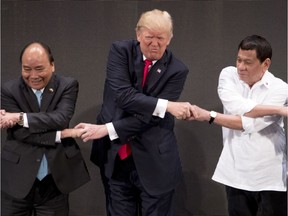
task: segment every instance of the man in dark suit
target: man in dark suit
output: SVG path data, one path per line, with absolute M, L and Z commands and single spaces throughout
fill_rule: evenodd
M 109 205 L 108 215 L 127 216 L 137 215 L 138 206 L 142 215 L 148 215 L 167 216 L 170 211 L 175 188 L 181 176 L 181 165 L 175 135 L 173 131 L 174 125 L 174 116 L 180 119 L 190 118 L 189 103 L 174 102 L 180 97 L 188 71 L 187 67 L 172 54 L 167 48 L 173 35 L 172 19 L 168 12 L 155 9 L 142 14 L 136 28 L 137 40 L 118 41 L 113 43 L 109 54 L 104 94 L 104 100 L 101 111 L 97 119 L 97 125 L 81 123 L 75 127 L 84 129 L 82 137 L 84 141 L 95 139 L 92 150 L 91 160 L 100 167 L 102 173 L 106 172 L 103 178 Z M 144 60 L 150 60 L 152 65 L 145 81 L 143 77 Z M 126 156 L 122 157 L 123 148 L 127 149 Z
M 41 215 L 67 216 L 69 211 L 68 206 L 68 194 L 90 180 L 89 175 L 78 145 L 72 137 L 80 136 L 81 131 L 74 129 L 67 129 L 74 112 L 78 91 L 78 83 L 74 78 L 60 76 L 53 73 L 55 69 L 53 56 L 49 47 L 43 43 L 34 42 L 27 45 L 21 53 L 20 58 L 22 66 L 22 76 L 18 79 L 9 81 L 2 86 L 1 93 L 1 128 L 7 128 L 7 137 L 1 152 L 2 190 L 1 215 L 6 216 L 16 215 L 20 216 L 35 215 Z M 42 95 L 38 101 L 36 95 L 37 91 Z

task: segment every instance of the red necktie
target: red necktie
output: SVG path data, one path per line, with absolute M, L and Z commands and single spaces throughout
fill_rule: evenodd
M 131 153 L 132 152 L 131 150 L 131 146 L 128 144 L 124 144 L 119 148 L 118 153 L 118 154 L 121 160 L 123 160 L 128 157 Z M 145 65 L 143 73 L 142 87 L 144 86 L 146 79 L 149 69 L 149 66 L 152 65 L 152 61 L 151 61 L 147 59 L 145 61 Z
M 149 66 L 152 65 L 152 61 L 151 61 L 147 59 L 145 61 L 145 65 L 143 73 L 142 88 L 144 86 L 146 79 L 149 69 Z

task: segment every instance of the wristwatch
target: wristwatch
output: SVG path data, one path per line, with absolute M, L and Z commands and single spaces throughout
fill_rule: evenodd
M 19 119 L 17 123 L 19 124 L 17 125 L 23 126 L 24 124 L 24 118 L 23 117 L 24 113 L 22 112 L 20 112 L 20 114 Z
M 210 117 L 209 124 L 212 124 L 217 115 L 217 112 L 213 111 L 210 111 Z

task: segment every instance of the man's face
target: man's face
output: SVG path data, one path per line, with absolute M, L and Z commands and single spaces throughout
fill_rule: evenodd
M 43 47 L 38 44 L 31 44 L 24 52 L 22 58 L 22 76 L 24 80 L 28 86 L 34 89 L 40 89 L 44 88 L 48 84 L 55 69 L 54 67 L 54 63 L 50 63 L 48 57 L 48 56 Z
M 160 31 L 149 30 L 149 29 L 142 27 L 141 29 L 137 31 L 137 39 L 140 43 L 140 47 L 141 51 L 147 59 L 152 60 L 157 60 L 161 59 L 166 49 L 170 42 L 171 38 L 170 34 L 168 32 Z
M 237 69 L 240 80 L 244 81 L 246 83 L 251 87 L 257 82 L 261 79 L 265 72 L 269 67 L 270 65 L 270 59 L 268 58 L 264 61 L 261 63 L 257 57 L 256 50 L 245 50 L 239 49 L 237 59 L 236 66 L 237 64 Z

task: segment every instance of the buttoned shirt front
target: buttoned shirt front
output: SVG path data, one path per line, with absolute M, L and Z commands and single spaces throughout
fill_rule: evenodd
M 239 79 L 236 67 L 227 67 L 222 70 L 219 78 L 218 93 L 223 105 L 225 114 L 238 115 L 242 118 L 243 131 L 229 129 L 223 127 L 223 149 L 212 179 L 223 184 L 236 188 L 251 191 L 273 190 L 276 191 L 286 191 L 286 180 L 287 176 L 286 167 L 287 162 L 286 157 L 286 140 L 284 130 L 283 117 L 274 115 L 257 118 L 253 118 L 245 117 L 244 114 L 252 110 L 257 104 L 282 106 L 287 105 L 288 89 L 288 84 L 267 71 L 259 82 L 255 83 L 251 88 L 245 83 Z

